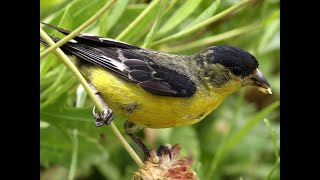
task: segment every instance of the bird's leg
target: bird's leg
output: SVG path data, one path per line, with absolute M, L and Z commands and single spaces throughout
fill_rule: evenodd
M 145 160 L 147 160 L 149 156 L 149 150 L 145 144 L 137 137 L 134 133 L 140 130 L 142 128 L 133 123 L 127 120 L 124 124 L 124 128 L 126 133 L 127 134 L 133 139 L 142 150 L 143 151 L 145 156 Z
M 95 124 L 96 127 L 99 127 L 105 124 L 109 125 L 112 122 L 113 118 L 113 114 L 112 110 L 108 107 L 101 97 L 99 91 L 91 84 L 89 84 L 90 86 L 93 90 L 95 94 L 95 95 L 101 104 L 102 104 L 103 108 L 103 112 L 96 112 L 95 109 L 96 106 L 93 107 L 93 114 L 95 118 L 96 121 Z

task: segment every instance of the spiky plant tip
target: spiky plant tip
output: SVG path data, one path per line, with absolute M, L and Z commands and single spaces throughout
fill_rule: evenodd
M 140 171 L 135 172 L 132 179 L 135 180 L 198 180 L 197 174 L 193 170 L 191 166 L 192 164 L 192 158 L 188 157 L 178 158 L 179 153 L 182 148 L 177 144 L 172 146 L 169 144 L 165 145 L 161 145 L 157 151 L 153 150 L 150 153 L 150 157 L 145 162 L 143 167 L 138 170 Z

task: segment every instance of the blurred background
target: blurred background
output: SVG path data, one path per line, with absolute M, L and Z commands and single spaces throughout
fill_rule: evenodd
M 272 0 L 155 0 L 151 1 L 141 0 L 118 0 L 111 8 L 89 27 L 84 32 L 116 39 L 137 45 L 165 52 L 179 54 L 193 54 L 209 46 L 226 44 L 243 48 L 250 52 L 258 59 L 260 69 L 271 84 L 273 95 L 266 95 L 253 88 L 246 87 L 226 98 L 219 108 L 199 123 L 191 126 L 185 127 L 162 129 L 145 129 L 137 134 L 149 147 L 156 148 L 162 143 L 179 144 L 183 147 L 181 156 L 193 156 L 193 168 L 201 179 L 229 180 L 234 179 L 254 180 L 259 179 L 280 179 L 280 110 L 279 106 L 280 92 L 280 0 Z M 81 180 L 109 180 L 131 179 L 133 172 L 137 171 L 138 167 L 107 125 L 96 129 L 92 113 L 93 104 L 74 76 L 56 56 L 51 53 L 40 61 L 40 118 L 40 177 L 44 180 L 76 179 Z M 40 20 L 73 31 L 92 16 L 109 1 L 103 0 L 40 0 Z M 143 157 L 141 151 L 131 139 L 125 135 L 123 127 L 124 119 L 116 115 L 114 122 L 127 141 L 139 155 Z M 50 35 L 62 37 L 59 33 L 43 28 Z M 40 45 L 40 53 L 46 48 Z

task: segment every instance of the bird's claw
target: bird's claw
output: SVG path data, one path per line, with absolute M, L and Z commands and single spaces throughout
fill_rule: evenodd
M 96 120 L 95 125 L 97 127 L 99 127 L 105 124 L 109 125 L 112 122 L 113 118 L 113 113 L 111 109 L 109 108 L 104 109 L 104 111 L 102 112 L 96 112 L 95 108 L 97 107 L 95 106 L 94 106 L 92 111 L 95 119 Z

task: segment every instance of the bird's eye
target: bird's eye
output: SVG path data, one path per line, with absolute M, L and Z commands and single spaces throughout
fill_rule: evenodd
M 233 73 L 236 75 L 240 75 L 241 73 L 241 69 L 239 67 L 235 67 L 234 69 L 233 67 Z

